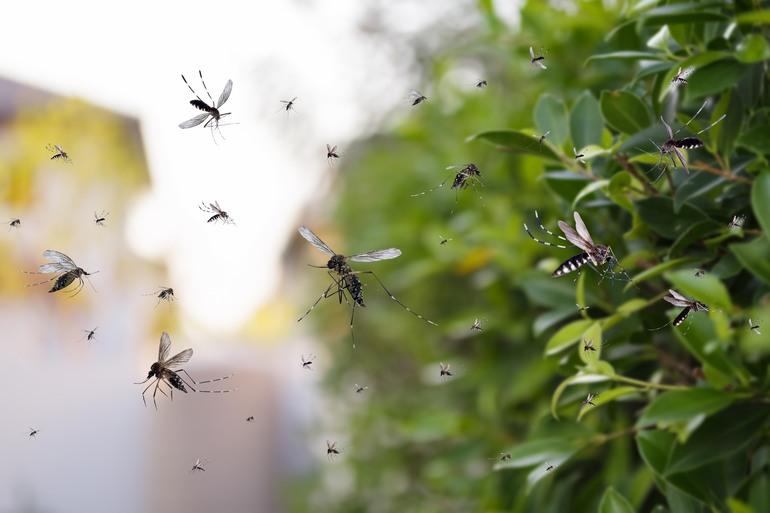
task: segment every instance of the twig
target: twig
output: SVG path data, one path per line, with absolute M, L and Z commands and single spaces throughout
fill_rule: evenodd
M 642 185 L 645 191 L 651 195 L 658 195 L 658 191 L 644 175 L 640 173 L 630 161 L 626 154 L 617 154 L 615 158 L 622 168 L 637 179 Z
M 689 166 L 694 169 L 716 175 L 720 176 L 728 180 L 747 184 L 751 184 L 753 180 L 740 176 L 736 175 L 727 170 L 714 167 L 701 161 L 697 161 L 693 163 L 689 163 Z

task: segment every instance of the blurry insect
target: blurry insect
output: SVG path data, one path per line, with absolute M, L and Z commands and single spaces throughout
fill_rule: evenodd
M 55 160 L 59 159 L 70 164 L 71 160 L 67 152 L 64 151 L 60 145 L 56 144 L 52 145 L 50 144 L 46 146 L 47 150 L 54 154 L 50 158 L 50 160 Z
M 760 325 L 758 324 L 754 324 L 751 318 L 750 317 L 748 321 L 749 329 L 757 335 L 761 335 L 760 329 Z
M 576 308 L 577 306 L 578 312 L 588 311 L 587 310 L 591 307 L 589 306 L 582 306 L 576 303 Z
M 694 67 L 691 66 L 684 69 L 684 70 L 680 67 L 675 75 L 671 81 L 671 88 L 675 89 L 680 86 L 686 86 L 688 83 L 688 79 L 694 70 Z
M 96 225 L 100 226 L 104 226 L 107 216 L 109 216 L 109 212 L 104 212 L 100 213 L 100 214 L 95 212 L 94 215 L 94 221 Z
M 543 61 L 545 57 L 541 55 L 536 57 L 532 45 L 529 48 L 530 59 L 530 63 L 534 66 L 538 66 L 545 71 L 547 68 Z
M 155 379 L 143 391 L 142 395 L 143 403 L 147 406 L 145 394 L 154 384 L 153 401 L 156 410 L 157 406 L 156 394 L 159 390 L 163 395 L 168 395 L 159 385 L 164 384 L 169 388 L 171 400 L 173 400 L 173 389 L 188 393 L 187 387 L 193 392 L 210 393 L 227 393 L 231 390 L 197 390 L 192 384 L 199 385 L 229 379 L 230 376 L 196 382 L 182 366 L 190 360 L 193 354 L 193 348 L 188 348 L 169 358 L 169 351 L 171 344 L 170 336 L 166 332 L 162 332 L 159 345 L 158 360 L 152 364 L 145 380 L 134 384 L 143 384 L 150 380 Z M 186 381 L 180 374 L 185 374 L 191 382 Z
M 584 352 L 588 352 L 589 351 L 594 352 L 597 350 L 596 349 L 593 344 L 592 340 L 586 340 L 585 339 L 583 348 Z
M 583 406 L 584 405 L 588 405 L 595 406 L 597 405 L 592 401 L 598 396 L 598 394 L 588 393 L 587 397 L 582 401 Z
M 511 454 L 506 452 L 501 452 L 498 457 L 497 460 L 500 462 L 510 461 L 512 458 Z
M 202 459 L 198 458 L 189 472 L 193 473 L 197 471 L 205 471 L 204 465 L 206 464 L 205 461 L 201 461 L 201 460 Z
M 209 214 L 213 214 L 207 221 L 207 223 L 216 222 L 220 222 L 220 221 L 224 224 L 234 224 L 234 221 L 229 214 L 220 207 L 217 201 L 207 204 L 203 201 L 199 207 L 199 209 L 202 211 Z
M 707 312 L 709 311 L 708 307 L 704 304 L 696 300 L 687 297 L 672 289 L 669 289 L 668 293 L 662 298 L 667 302 L 675 306 L 682 307 L 684 308 L 675 318 L 672 322 L 674 327 L 681 325 L 687 317 L 691 311 L 694 312 L 702 311 Z
M 367 390 L 368 388 L 368 386 L 363 385 L 355 384 L 354 389 L 355 387 L 355 392 L 359 394 Z
M 91 330 L 82 330 L 87 334 L 83 337 L 89 342 L 95 340 L 95 334 L 98 327 L 96 327 Z
M 398 248 L 391 248 L 346 256 L 335 253 L 332 249 L 307 227 L 301 226 L 298 230 L 301 236 L 316 248 L 330 257 L 325 266 L 311 266 L 318 268 L 326 269 L 332 282 L 313 304 L 298 320 L 299 322 L 309 315 L 319 302 L 324 299 L 337 296 L 340 305 L 343 299 L 352 307 L 350 322 L 351 335 L 355 346 L 353 327 L 356 306 L 365 307 L 363 292 L 363 284 L 359 277 L 364 274 L 372 276 L 391 299 L 398 304 L 405 310 L 426 323 L 437 326 L 437 324 L 411 309 L 394 296 L 373 271 L 353 271 L 347 262 L 374 262 L 396 258 L 402 254 Z M 348 302 L 348 294 L 352 302 Z
M 484 186 L 480 178 L 481 173 L 477 166 L 471 162 L 461 167 L 455 174 L 450 188 L 455 190 L 455 208 L 458 201 L 458 197 L 457 193 L 461 190 L 471 187 L 475 188 L 477 185 Z M 452 176 L 451 174 L 438 185 L 420 193 L 412 194 L 411 197 L 419 197 L 427 194 L 444 187 Z M 455 170 L 460 166 L 448 166 L 446 170 Z
M 701 268 L 697 268 L 694 274 L 695 277 L 699 278 L 704 276 L 706 272 L 707 271 Z
M 413 89 L 410 93 L 410 98 L 411 104 L 412 106 L 416 106 L 423 102 L 428 100 L 428 98 L 424 95 L 418 91 L 414 90 Z
M 442 245 L 444 245 L 453 240 L 452 238 L 444 238 L 443 236 L 439 235 L 440 240 L 439 244 Z
M 308 370 L 312 370 L 312 365 L 315 359 L 315 355 L 308 355 L 307 359 L 303 354 L 301 357 L 301 364 L 302 368 Z
M 479 318 L 476 318 L 470 328 L 473 331 L 483 331 L 482 322 Z
M 737 231 L 743 228 L 746 220 L 746 216 L 736 215 L 732 219 L 728 225 L 728 229 L 731 231 Z
M 30 437 L 28 438 L 34 438 L 39 434 L 39 430 L 30 427 L 29 430 L 30 431 L 28 436 Z
M 565 237 L 554 234 L 543 226 L 536 211 L 535 216 L 541 230 L 550 235 L 569 242 L 585 252 L 569 258 L 556 268 L 551 276 L 558 277 L 576 271 L 589 264 L 597 268 L 616 260 L 609 246 L 594 243 L 579 213 L 574 211 L 575 229 L 562 220 L 558 221 L 558 225 Z M 524 227 L 529 236 L 537 243 L 562 249 L 568 249 L 568 246 L 555 244 L 535 238 L 525 223 Z
M 488 85 L 487 80 L 483 79 L 478 81 L 477 80 L 476 87 L 479 88 L 484 88 Z
M 75 281 L 79 282 L 70 296 L 75 296 L 81 291 L 84 284 L 83 277 L 97 273 L 95 272 L 89 273 L 81 268 L 68 256 L 60 252 L 53 250 L 45 250 L 42 255 L 51 263 L 40 265 L 37 272 L 27 272 L 27 274 L 55 274 L 54 278 L 27 285 L 34 286 L 54 281 L 52 288 L 47 292 L 52 293 L 66 288 Z
M 551 463 L 546 462 L 546 472 L 549 472 L 555 468 L 554 465 L 550 464 Z
M 339 159 L 340 157 L 338 153 L 337 152 L 337 145 L 331 146 L 328 144 L 326 144 L 327 154 L 327 160 L 330 164 L 332 163 L 334 159 Z
M 583 158 L 585 155 L 582 153 L 578 153 L 578 152 L 574 146 L 573 147 L 573 151 L 575 158 L 575 160 L 582 164 L 585 164 L 585 160 Z
M 21 223 L 21 220 L 17 218 L 16 218 L 9 220 L 9 230 L 20 227 Z
M 449 377 L 453 376 L 452 372 L 450 370 L 450 365 L 451 364 L 447 363 L 440 362 L 440 377 Z
M 181 75 L 185 83 L 196 98 L 189 102 L 194 108 L 205 112 L 179 124 L 179 128 L 186 129 L 191 128 L 199 125 L 205 121 L 204 127 L 210 127 L 215 143 L 214 132 L 215 129 L 224 140 L 220 127 L 220 120 L 226 116 L 231 115 L 231 112 L 223 113 L 220 110 L 229 97 L 232 91 L 233 83 L 231 79 L 227 81 L 217 102 L 215 102 L 209 92 L 202 76 L 202 72 L 199 70 L 200 79 L 206 93 L 210 99 L 211 105 L 201 99 L 191 86 L 183 74 Z
M 333 461 L 335 457 L 336 456 L 340 454 L 341 452 L 336 446 L 336 442 L 331 442 L 328 440 L 326 441 L 327 449 L 327 457 L 329 461 Z
M 298 97 L 295 97 L 290 100 L 280 100 L 281 103 L 285 104 L 284 111 L 288 112 L 294 108 L 294 104 Z
M 157 297 L 158 299 L 156 306 L 162 301 L 166 301 L 170 304 L 171 302 L 175 301 L 175 296 L 174 289 L 170 287 L 160 287 L 158 291 L 143 295 L 148 296 L 152 295 Z
M 542 144 L 547 137 L 551 132 L 551 130 L 547 130 L 546 132 L 539 136 L 538 141 L 538 142 L 541 146 Z
M 254 420 L 254 416 L 250 416 L 248 417 L 247 417 L 246 421 L 249 422 L 255 421 Z

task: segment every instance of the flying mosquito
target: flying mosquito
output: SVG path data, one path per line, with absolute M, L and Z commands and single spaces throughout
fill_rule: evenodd
M 477 80 L 476 87 L 479 88 L 484 88 L 488 85 L 487 80 L 483 79 L 478 81 Z
M 298 230 L 301 236 L 315 247 L 330 257 L 325 266 L 311 266 L 325 269 L 333 281 L 313 304 L 298 320 L 299 322 L 309 315 L 319 302 L 324 299 L 337 296 L 340 304 L 343 299 L 352 307 L 350 322 L 351 335 L 355 344 L 353 325 L 356 306 L 365 307 L 363 291 L 363 284 L 359 277 L 364 274 L 371 275 L 391 299 L 417 318 L 431 325 L 437 326 L 437 324 L 411 309 L 394 296 L 373 271 L 353 271 L 348 262 L 372 262 L 393 259 L 401 255 L 401 251 L 396 248 L 391 248 L 346 256 L 335 253 L 332 249 L 307 227 L 301 226 Z M 349 295 L 352 303 L 347 300 Z
M 701 268 L 697 268 L 694 274 L 695 277 L 699 278 L 704 276 L 706 272 L 706 270 Z
M 581 305 L 576 303 L 576 306 L 578 310 L 578 312 L 581 312 L 586 311 L 590 309 L 590 306 L 581 306 Z
M 588 394 L 587 396 L 582 402 L 583 405 L 587 405 L 596 406 L 596 405 L 593 401 L 598 395 L 599 394 L 589 393 Z
M 250 416 L 246 418 L 247 423 L 248 422 L 250 422 L 254 421 L 254 416 Z
M 584 352 L 589 352 L 587 351 L 595 352 L 596 350 L 595 346 L 593 344 L 592 340 L 586 340 L 585 339 L 583 348 Z
M 70 164 L 71 160 L 67 152 L 63 150 L 61 146 L 57 144 L 52 145 L 50 144 L 46 146 L 47 150 L 52 153 L 50 160 L 55 160 L 59 159 Z
M 207 223 L 217 222 L 221 222 L 224 224 L 234 224 L 234 221 L 230 215 L 225 211 L 221 208 L 217 201 L 207 204 L 203 201 L 199 207 L 199 209 L 202 211 L 209 214 L 213 214 L 207 221 Z
M 538 137 L 538 141 L 539 145 L 542 145 L 545 140 L 551 132 L 551 130 L 548 130 Z M 574 152 L 574 148 L 573 146 L 573 150 Z
M 732 219 L 728 225 L 728 229 L 731 231 L 737 231 L 743 228 L 746 220 L 746 216 L 739 215 L 735 215 Z
M 473 331 L 483 331 L 482 323 L 481 319 L 477 318 L 476 318 L 470 328 Z
M 546 472 L 549 472 L 555 468 L 555 466 L 547 462 L 546 463 Z
M 439 244 L 442 245 L 444 245 L 453 240 L 452 238 L 446 238 L 440 235 L 439 236 L 440 240 Z
M 416 90 L 412 90 L 410 93 L 410 98 L 411 104 L 412 106 L 416 106 L 423 102 L 427 101 L 429 99 L 424 95 Z
M 205 473 L 205 467 L 206 463 L 205 459 L 203 462 L 200 458 L 197 458 L 196 461 L 190 471 L 190 473 L 193 473 L 197 471 L 204 471 Z
M 174 388 L 188 394 L 188 387 L 192 392 L 211 393 L 227 393 L 231 390 L 197 390 L 192 386 L 226 380 L 231 376 L 199 381 L 197 383 L 182 366 L 190 360 L 193 354 L 193 348 L 188 348 L 169 358 L 169 352 L 171 341 L 168 333 L 162 332 L 159 345 L 158 360 L 152 364 L 145 380 L 134 384 L 143 384 L 150 380 L 154 379 L 143 391 L 142 395 L 143 403 L 147 406 L 145 394 L 154 384 L 153 400 L 156 410 L 157 406 L 156 394 L 159 390 L 163 395 L 168 395 L 160 386 L 164 383 L 169 389 L 172 401 Z M 180 374 L 185 374 L 191 382 L 187 382 Z
M 99 327 L 96 327 L 90 330 L 82 330 L 87 334 L 83 337 L 89 342 L 95 340 L 95 334 L 98 328 Z
M 543 226 L 536 210 L 535 217 L 541 230 L 550 235 L 569 242 L 585 252 L 569 258 L 556 268 L 551 276 L 558 277 L 578 270 L 588 263 L 596 269 L 615 260 L 613 253 L 609 246 L 594 243 L 579 213 L 574 211 L 575 229 L 562 220 L 558 221 L 558 225 L 565 237 L 554 234 Z M 534 237 L 525 223 L 524 227 L 529 236 L 537 243 L 562 249 L 568 249 L 568 246 L 556 244 L 540 240 Z
M 81 291 L 84 284 L 83 276 L 88 276 L 97 272 L 88 273 L 77 265 L 71 258 L 60 252 L 53 250 L 47 250 L 43 252 L 43 257 L 49 260 L 49 263 L 40 265 L 37 272 L 27 272 L 27 274 L 54 274 L 55 276 L 50 279 L 28 285 L 29 286 L 35 286 L 54 281 L 53 287 L 48 291 L 51 293 L 65 289 L 74 282 L 79 282 L 71 296 L 77 295 Z
M 326 441 L 327 449 L 327 457 L 330 461 L 334 461 L 335 456 L 339 455 L 341 452 L 336 446 L 336 442 L 331 442 L 328 440 Z
M 312 370 L 312 364 L 314 363 L 315 359 L 315 355 L 310 354 L 306 358 L 303 354 L 301 357 L 301 365 L 303 369 L 308 370 Z
M 447 363 L 440 362 L 440 377 L 449 377 L 453 376 L 453 375 L 450 369 L 450 365 L 451 364 Z
M 280 100 L 281 103 L 285 104 L 284 109 L 287 113 L 288 112 L 294 109 L 294 104 L 298 97 L 295 97 L 290 100 Z
M 672 322 L 674 327 L 681 325 L 687 317 L 690 312 L 696 312 L 701 311 L 708 312 L 709 310 L 706 305 L 696 300 L 684 296 L 678 292 L 672 289 L 669 289 L 668 293 L 662 298 L 667 302 L 675 306 L 682 307 L 684 308 L 676 317 Z
M 545 57 L 541 55 L 536 57 L 534 50 L 531 45 L 529 48 L 530 59 L 530 63 L 534 66 L 538 66 L 545 71 L 547 68 L 544 62 Z
M 368 388 L 368 386 L 364 385 L 355 384 L 354 387 L 356 393 L 359 394 L 367 390 Z
M 231 112 L 223 113 L 220 110 L 229 97 L 232 91 L 233 83 L 231 79 L 227 81 L 217 102 L 214 102 L 213 98 L 208 90 L 200 70 L 199 71 L 199 76 L 204 89 L 210 100 L 210 105 L 201 99 L 191 86 L 183 74 L 181 75 L 184 82 L 196 98 L 189 102 L 192 106 L 199 110 L 203 111 L 203 113 L 179 124 L 179 128 L 186 129 L 194 127 L 204 123 L 203 127 L 210 127 L 212 132 L 212 138 L 214 138 L 214 130 L 220 133 L 220 137 L 224 138 L 220 129 L 220 120 L 226 116 L 231 115 Z
M 175 296 L 174 289 L 170 287 L 160 287 L 157 291 L 149 294 L 143 294 L 146 296 L 156 296 L 158 299 L 156 306 L 162 301 L 166 301 L 170 304 L 171 302 L 175 301 Z
M 9 230 L 13 229 L 14 228 L 19 228 L 21 225 L 21 220 L 18 218 L 14 218 L 9 221 Z
M 94 221 L 96 225 L 100 226 L 104 226 L 107 216 L 109 216 L 109 212 L 104 212 L 100 213 L 95 212 L 94 215 Z
M 338 153 L 337 152 L 337 145 L 331 146 L 328 144 L 326 144 L 327 154 L 327 160 L 330 164 L 332 163 L 334 159 L 339 159 L 340 157 Z
M 583 158 L 585 155 L 582 153 L 578 153 L 577 149 L 573 146 L 573 153 L 575 157 L 575 160 L 579 162 L 581 164 L 585 164 L 585 160 Z
M 748 321 L 749 329 L 757 335 L 761 335 L 760 329 L 760 325 L 758 324 L 759 323 L 755 324 L 754 323 L 750 317 Z
M 686 86 L 688 83 L 688 79 L 694 70 L 694 67 L 691 66 L 684 69 L 684 70 L 680 67 L 675 75 L 671 81 L 671 88 L 674 89 L 678 88 L 680 86 Z
M 476 185 L 484 186 L 480 178 L 481 174 L 477 166 L 472 163 L 462 166 L 455 174 L 450 189 L 455 189 L 455 206 L 457 205 L 458 199 L 457 193 L 472 186 L 475 190 Z M 411 197 L 419 197 L 427 194 L 444 187 L 452 176 L 451 173 L 438 185 L 425 191 L 411 195 Z M 445 170 L 455 170 L 460 166 L 448 166 Z
M 30 427 L 28 437 L 30 438 L 34 438 L 39 434 L 39 430 Z
M 512 458 L 511 454 L 507 452 L 501 452 L 496 459 L 499 463 L 500 462 L 510 461 Z

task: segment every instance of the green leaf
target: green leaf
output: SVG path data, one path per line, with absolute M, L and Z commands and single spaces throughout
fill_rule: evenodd
M 572 209 L 574 210 L 579 202 L 584 198 L 592 194 L 597 191 L 601 190 L 605 188 L 609 185 L 610 181 L 605 179 L 601 179 L 603 180 L 598 180 L 588 183 L 575 197 L 572 203 Z
M 601 357 L 602 336 L 602 330 L 601 323 L 597 321 L 592 324 L 582 335 L 583 342 L 591 341 L 596 350 L 597 351 L 585 351 L 581 343 L 578 347 L 579 356 L 584 363 L 589 366 L 590 371 L 596 369 L 590 369 L 590 366 L 596 363 Z
M 626 91 L 602 91 L 600 98 L 600 106 L 602 115 L 607 124 L 617 131 L 630 135 L 638 132 L 644 128 L 650 125 L 651 121 L 650 115 L 644 103 L 635 95 Z
M 742 13 L 736 17 L 736 21 L 740 24 L 770 25 L 770 9 L 766 9 L 762 10 L 758 10 Z
M 522 468 L 526 468 L 543 464 L 548 462 L 554 465 L 558 465 L 564 462 L 577 451 L 577 444 L 562 437 L 547 438 L 531 440 L 517 446 L 508 451 L 511 457 L 505 461 L 500 461 L 494 465 L 494 470 L 500 470 Z
M 635 513 L 634 509 L 628 500 L 611 486 L 605 490 L 599 505 L 599 513 Z
M 576 320 L 564 326 L 550 338 L 546 345 L 545 354 L 550 356 L 560 352 L 568 348 L 579 341 L 588 328 L 595 322 L 591 320 Z
M 678 237 L 693 224 L 701 221 L 710 219 L 704 212 L 688 204 L 684 204 L 678 213 L 674 211 L 672 199 L 663 197 L 654 197 L 641 200 L 635 203 L 638 212 L 642 219 L 651 229 L 664 237 L 672 240 Z M 721 224 L 714 222 L 717 227 Z
M 766 284 L 770 285 L 770 243 L 765 235 L 750 242 L 732 244 L 728 247 L 744 267 L 745 267 L 753 274 L 760 279 Z
M 539 97 L 534 109 L 533 113 L 535 124 L 540 134 L 550 131 L 548 138 L 557 146 L 562 146 L 569 136 L 568 129 L 568 116 L 566 107 L 563 101 L 548 93 L 544 93 Z
M 611 403 L 616 399 L 630 395 L 634 395 L 639 394 L 639 388 L 631 386 L 620 386 L 602 392 L 593 399 L 595 406 L 589 405 L 583 405 L 578 414 L 577 421 L 581 420 L 583 416 L 605 404 Z
M 669 70 L 662 79 L 662 83 L 667 85 L 672 83 L 674 76 L 680 71 L 692 67 L 695 71 L 711 63 L 731 57 L 731 53 L 720 51 L 708 51 L 702 53 L 696 54 L 673 66 Z M 658 97 L 658 101 L 663 101 L 664 97 L 672 90 L 668 87 L 662 87 Z
M 726 182 L 725 178 L 719 176 L 706 173 L 691 173 L 677 189 L 674 198 L 674 211 L 678 212 L 685 202 L 699 197 L 707 193 Z
M 730 509 L 730 513 L 756 513 L 752 507 L 745 503 L 737 499 L 731 498 L 727 502 Z
M 668 459 L 668 455 L 675 441 L 674 435 L 666 431 L 654 430 L 644 430 L 638 432 L 636 436 L 637 447 L 640 455 L 643 460 L 654 473 L 662 476 L 665 472 Z
M 591 384 L 601 382 L 609 381 L 612 373 L 588 373 L 580 370 L 579 372 L 563 381 L 557 387 L 551 397 L 551 413 L 554 418 L 558 419 L 557 410 L 561 396 L 568 386 L 583 384 Z M 599 362 L 603 364 L 607 362 Z
M 766 171 L 760 174 L 755 180 L 752 186 L 751 195 L 751 204 L 756 218 L 765 234 L 770 234 L 770 172 Z
M 708 65 L 695 71 L 690 77 L 686 91 L 688 98 L 698 98 L 715 94 L 731 87 L 740 80 L 748 68 L 743 64 L 733 59 L 724 59 Z
M 617 51 L 613 52 L 593 55 L 586 60 L 586 63 L 596 60 L 665 60 L 665 54 L 658 52 L 628 51 Z
M 705 388 L 695 388 L 688 390 L 667 391 L 661 394 L 650 403 L 637 422 L 637 426 L 643 426 L 651 424 L 660 424 L 666 426 L 678 423 L 685 423 L 699 415 L 710 415 L 730 405 L 736 399 L 732 394 L 718 390 Z
M 640 17 L 640 24 L 644 25 L 683 24 L 692 24 L 698 22 L 720 21 L 728 19 L 726 15 L 713 11 L 708 11 L 707 8 L 722 6 L 722 1 L 700 1 L 698 2 L 687 2 L 665 5 L 651 9 L 643 13 Z
M 726 310 L 732 309 L 732 305 L 727 287 L 715 276 L 709 273 L 698 278 L 692 270 L 680 270 L 674 272 L 666 273 L 665 277 L 669 282 L 673 284 L 673 288 L 686 295 L 694 298 L 712 308 L 716 307 Z
M 668 270 L 691 264 L 698 260 L 692 257 L 683 257 L 676 259 L 668 260 L 654 266 L 634 276 L 624 289 L 626 291 L 637 284 L 638 284 L 661 275 Z
M 765 38 L 758 34 L 749 34 L 737 47 L 736 57 L 740 62 L 748 63 L 759 62 L 765 60 L 770 59 L 770 46 Z
M 489 131 L 473 135 L 468 138 L 469 141 L 476 140 L 481 140 L 494 145 L 501 149 L 515 153 L 527 154 L 551 160 L 558 161 L 560 160 L 549 144 L 547 140 L 541 144 L 537 138 L 519 131 L 509 130 L 498 130 L 494 131 Z
M 593 96 L 590 91 L 585 91 L 579 95 L 574 104 L 570 113 L 570 131 L 572 142 L 575 147 L 580 148 L 593 144 L 601 144 L 602 131 L 604 127 L 599 103 Z

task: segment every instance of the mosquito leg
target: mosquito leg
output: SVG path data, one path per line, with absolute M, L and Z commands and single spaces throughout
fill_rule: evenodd
M 355 337 L 354 326 L 354 317 L 357 304 L 354 299 L 351 310 L 350 327 L 352 343 L 353 348 L 355 349 L 356 347 Z
M 151 383 L 146 387 L 142 393 L 142 397 L 145 407 L 147 406 L 146 402 L 146 398 L 145 395 L 149 388 L 152 387 L 157 381 L 157 377 L 156 380 Z M 145 382 L 149 380 L 152 378 L 148 378 Z M 142 384 L 144 383 L 143 381 Z
M 327 288 L 318 298 L 308 310 L 299 318 L 297 322 L 301 322 L 304 318 L 308 316 L 321 300 L 329 297 L 328 293 L 332 288 L 336 284 L 332 282 Z
M 181 75 L 183 80 L 192 93 L 195 95 L 198 100 L 204 103 L 205 103 L 197 94 L 190 85 L 183 74 Z
M 194 392 L 196 392 L 196 389 L 189 383 L 178 373 L 177 374 L 182 381 Z M 180 368 L 180 372 L 184 372 L 192 381 L 192 382 L 197 384 L 193 378 L 188 374 L 186 370 Z
M 201 69 L 200 71 L 199 69 L 199 75 L 205 91 L 210 99 L 212 104 L 212 106 L 216 107 L 216 104 L 215 104 L 213 99 L 210 94 L 203 78 Z
M 373 276 L 377 281 L 390 298 L 411 314 L 429 324 L 434 326 L 438 326 L 438 324 L 431 320 L 414 311 L 407 306 L 395 297 L 387 288 L 384 284 L 379 278 L 373 271 L 357 271 L 352 274 L 369 274 Z

